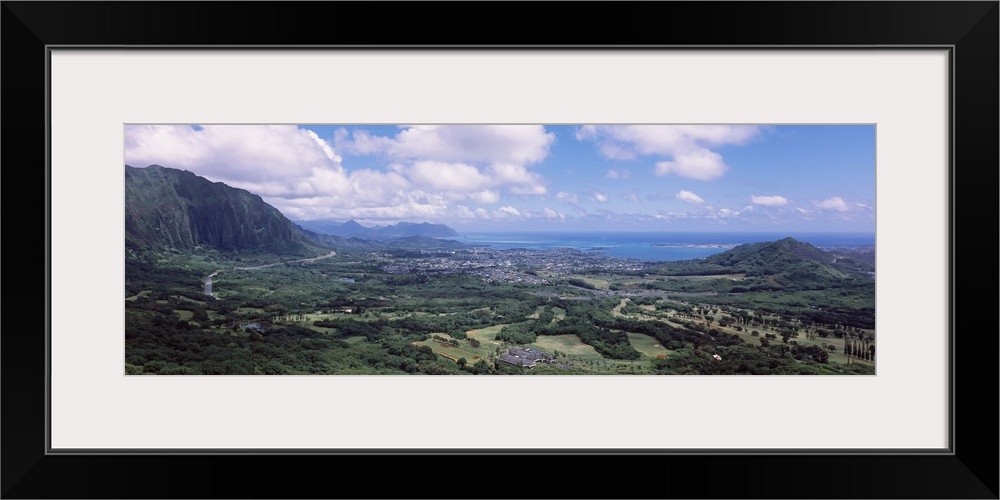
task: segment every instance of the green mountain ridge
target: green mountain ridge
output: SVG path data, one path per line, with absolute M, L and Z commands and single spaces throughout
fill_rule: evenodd
M 188 171 L 152 165 L 143 169 L 125 165 L 125 248 L 132 251 L 175 249 L 189 251 L 201 246 L 225 252 L 254 251 L 296 255 L 309 255 L 324 251 L 325 245 L 313 240 L 258 195 L 217 182 L 213 182 Z
M 723 274 L 745 274 L 747 278 L 753 278 L 771 288 L 788 288 L 811 289 L 824 288 L 839 282 L 871 282 L 875 270 L 873 266 L 836 254 L 828 252 L 789 237 L 776 241 L 744 244 L 706 258 L 664 264 L 660 269 L 664 273 L 677 276 L 697 276 Z
M 369 236 L 340 236 L 313 230 L 290 221 L 278 210 L 265 202 L 259 195 L 218 182 L 212 182 L 189 171 L 153 165 L 141 169 L 125 165 L 125 248 L 131 252 L 174 250 L 186 252 L 205 247 L 228 253 L 248 252 L 310 257 L 331 250 L 371 252 L 392 249 L 454 249 L 468 246 L 462 243 L 434 238 L 428 235 L 457 235 L 448 226 L 424 223 L 402 223 L 392 226 L 365 228 L 352 221 L 343 224 Z

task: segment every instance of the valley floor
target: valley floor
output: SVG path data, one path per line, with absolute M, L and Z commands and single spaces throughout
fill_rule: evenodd
M 462 251 L 333 252 L 313 258 L 284 260 L 277 256 L 233 257 L 210 252 L 158 255 L 126 263 L 126 374 L 564 374 L 875 374 L 874 283 L 806 280 L 790 283 L 739 272 L 678 276 L 659 263 L 614 258 L 568 250 L 492 250 L 479 248 Z M 514 349 L 532 349 L 552 357 L 527 369 L 502 361 Z

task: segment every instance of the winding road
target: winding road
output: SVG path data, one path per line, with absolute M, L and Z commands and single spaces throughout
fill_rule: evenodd
M 334 257 L 337 253 L 331 250 L 330 253 L 316 257 L 303 259 L 292 261 L 284 261 L 252 267 L 236 267 L 232 270 L 251 270 L 262 269 L 284 264 L 311 262 L 323 259 Z M 204 294 L 206 295 L 218 299 L 212 292 L 212 278 L 224 270 L 219 270 L 205 277 Z

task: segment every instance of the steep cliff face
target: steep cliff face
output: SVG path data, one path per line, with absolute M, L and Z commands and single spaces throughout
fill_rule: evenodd
M 199 246 L 207 246 L 223 251 L 259 251 L 296 254 L 313 252 L 322 246 L 307 237 L 303 232 L 276 209 L 263 201 L 261 197 L 245 190 L 233 188 L 221 182 L 212 182 L 191 172 L 153 165 L 145 168 L 136 168 L 125 165 L 125 215 L 126 247 L 133 250 L 174 248 L 180 250 L 189 250 Z

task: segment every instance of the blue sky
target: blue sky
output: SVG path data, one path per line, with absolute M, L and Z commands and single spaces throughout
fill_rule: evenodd
M 368 226 L 402 221 L 445 223 L 460 231 L 723 231 L 870 232 L 875 229 L 875 126 L 869 125 L 742 126 L 738 125 L 430 125 L 406 126 L 307 125 L 126 125 L 125 130 L 125 163 L 139 168 L 153 164 L 188 170 L 204 177 L 254 192 L 293 220 L 356 220 Z

